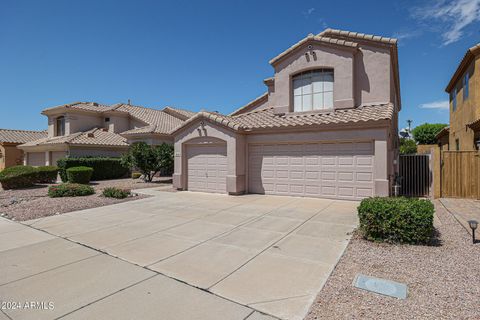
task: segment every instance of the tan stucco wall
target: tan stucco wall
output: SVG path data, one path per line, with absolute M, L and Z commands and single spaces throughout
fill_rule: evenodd
M 0 152 L 1 152 L 3 156 L 0 160 L 0 170 L 4 169 L 5 168 L 13 166 L 20 165 L 23 163 L 23 151 L 19 149 L 16 148 L 16 145 L 0 145 Z
M 105 118 L 109 116 L 110 120 L 109 122 L 104 122 L 104 126 L 106 129 L 107 127 L 109 132 L 120 133 L 128 130 L 131 129 L 130 125 L 130 121 L 128 117 L 124 116 L 112 115 L 107 114 L 106 113 Z
M 189 143 L 216 143 L 220 140 L 225 142 L 227 146 L 227 161 L 228 165 L 227 186 L 227 192 L 233 194 L 239 194 L 247 192 L 248 145 L 254 143 L 287 143 L 354 141 L 372 141 L 374 145 L 374 158 L 375 164 L 374 175 L 375 195 L 384 196 L 389 194 L 390 187 L 389 176 L 393 174 L 393 168 L 389 161 L 387 143 L 390 131 L 390 127 L 374 128 L 367 127 L 359 128 L 349 128 L 309 131 L 279 131 L 266 133 L 248 134 L 238 134 L 218 124 L 203 120 L 203 127 L 201 126 L 202 120 L 197 120 L 175 136 L 175 170 L 173 178 L 174 187 L 178 189 L 187 189 L 185 173 L 186 169 L 186 148 Z
M 463 97 L 463 85 L 462 85 L 464 73 L 459 77 L 456 85 L 457 91 L 457 106 L 456 111 L 453 111 L 453 102 L 450 100 L 450 121 L 449 140 L 450 150 L 456 150 L 456 139 L 459 139 L 460 150 L 475 150 L 474 141 L 474 131 L 466 127 L 467 124 L 480 118 L 480 94 L 478 91 L 480 84 L 480 72 L 475 71 L 480 69 L 480 59 L 477 59 L 471 63 L 467 70 L 470 74 L 469 97 L 464 102 Z M 477 133 L 477 138 L 480 137 Z
M 245 147 L 244 138 L 230 130 L 216 124 L 212 124 L 207 120 L 197 120 L 186 127 L 180 133 L 175 136 L 175 141 L 174 145 L 175 153 L 175 159 L 173 181 L 174 187 L 178 189 L 187 189 L 185 171 L 187 158 L 186 155 L 186 148 L 189 143 L 218 143 L 220 140 L 227 144 L 227 163 L 228 167 L 227 176 L 227 192 L 231 194 L 237 194 L 245 192 L 245 170 L 244 153 Z
M 172 137 L 157 137 L 154 135 L 144 135 L 146 136 L 142 136 L 130 137 L 132 136 L 127 137 L 127 142 L 130 144 L 137 142 L 144 142 L 150 145 L 159 145 L 163 143 L 172 144 L 174 143 L 174 138 Z
M 121 150 L 117 149 L 110 149 L 107 147 L 96 148 L 74 147 L 70 147 L 69 152 L 69 156 L 72 157 L 95 156 L 115 157 L 119 157 L 129 149 L 126 148 Z
M 334 107 L 354 107 L 354 52 L 350 49 L 340 49 L 336 47 L 328 45 L 315 43 L 306 43 L 297 49 L 291 54 L 274 65 L 275 73 L 275 92 L 270 94 L 270 106 L 283 107 L 288 106 L 289 110 L 293 112 L 292 89 L 292 83 L 291 79 L 294 74 L 308 70 L 320 68 L 334 68 Z M 312 51 L 306 47 L 312 44 L 314 55 L 309 53 Z

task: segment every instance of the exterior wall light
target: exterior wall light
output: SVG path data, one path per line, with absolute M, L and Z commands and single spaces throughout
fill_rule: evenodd
M 474 220 L 469 220 L 468 223 L 472 231 L 472 241 L 474 245 L 476 243 L 475 234 L 475 230 L 477 229 L 478 225 L 478 221 Z

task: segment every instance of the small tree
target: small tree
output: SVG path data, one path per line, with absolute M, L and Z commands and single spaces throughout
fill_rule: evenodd
M 419 144 L 435 144 L 437 141 L 436 136 L 443 128 L 447 126 L 447 124 L 430 124 L 426 123 L 416 127 L 412 130 L 413 137 L 415 141 Z
M 417 151 L 417 146 L 414 140 L 405 138 L 400 138 L 400 154 L 415 154 Z
M 132 143 L 128 152 L 122 156 L 122 163 L 132 169 L 138 170 L 142 173 L 144 181 L 151 182 L 154 176 L 162 170 L 170 170 L 173 166 L 173 146 L 164 143 L 158 146 L 151 146 L 143 142 Z

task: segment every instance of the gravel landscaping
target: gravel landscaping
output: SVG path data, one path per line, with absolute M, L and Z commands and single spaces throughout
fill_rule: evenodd
M 122 199 L 104 198 L 101 194 L 103 189 L 109 187 L 114 187 L 126 189 L 138 189 L 164 186 L 170 183 L 170 178 L 157 178 L 151 183 L 146 183 L 139 179 L 123 179 L 99 181 L 95 181 L 90 183 L 94 188 L 97 194 L 81 197 L 48 198 L 47 193 L 49 184 L 40 185 L 30 188 L 14 190 L 4 190 L 0 188 L 0 215 L 12 219 L 23 221 L 58 214 L 107 205 L 128 201 L 135 200 L 147 197 L 146 195 L 138 195 Z
M 443 206 L 440 202 L 435 201 L 436 213 L 435 226 L 438 232 L 438 241 L 429 246 L 393 245 L 374 243 L 364 240 L 356 233 L 329 279 L 319 294 L 308 315 L 306 320 L 321 319 L 480 319 L 480 307 L 478 301 L 480 294 L 480 243 L 472 244 L 470 235 Z M 355 277 L 358 273 L 408 284 L 408 296 L 405 301 L 387 297 L 354 288 L 352 284 Z

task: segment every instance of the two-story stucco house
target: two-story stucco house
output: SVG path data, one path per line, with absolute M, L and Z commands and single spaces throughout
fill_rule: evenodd
M 397 40 L 388 38 L 338 30 L 327 29 L 319 34 L 308 36 L 272 59 L 270 63 L 274 70 L 273 77 L 263 80 L 268 90 L 263 95 L 227 116 L 210 112 L 200 112 L 173 131 L 175 142 L 175 161 L 174 188 L 185 190 L 234 194 L 252 193 L 350 199 L 388 195 L 392 178 L 397 170 L 396 163 L 398 152 L 398 133 L 397 116 L 401 106 L 397 50 Z
M 42 110 L 42 114 L 48 117 L 48 135 L 44 138 L 28 142 L 17 147 L 25 152 L 24 160 L 25 164 L 36 166 L 47 165 L 56 165 L 57 160 L 66 156 L 76 157 L 85 156 L 111 156 L 116 157 L 127 151 L 129 144 L 138 141 L 144 141 L 150 144 L 173 143 L 173 137 L 170 132 L 195 114 L 189 111 L 167 107 L 161 110 L 152 109 L 128 104 L 104 105 L 93 102 L 77 102 L 71 104 L 63 105 Z
M 448 129 L 442 130 L 437 137 L 438 138 L 443 150 L 478 150 L 480 146 L 480 95 L 477 90 L 480 86 L 480 76 L 478 70 L 480 70 L 480 43 L 468 49 L 449 82 L 445 90 L 450 95 L 450 124 Z M 448 135 L 448 142 L 444 139 Z

